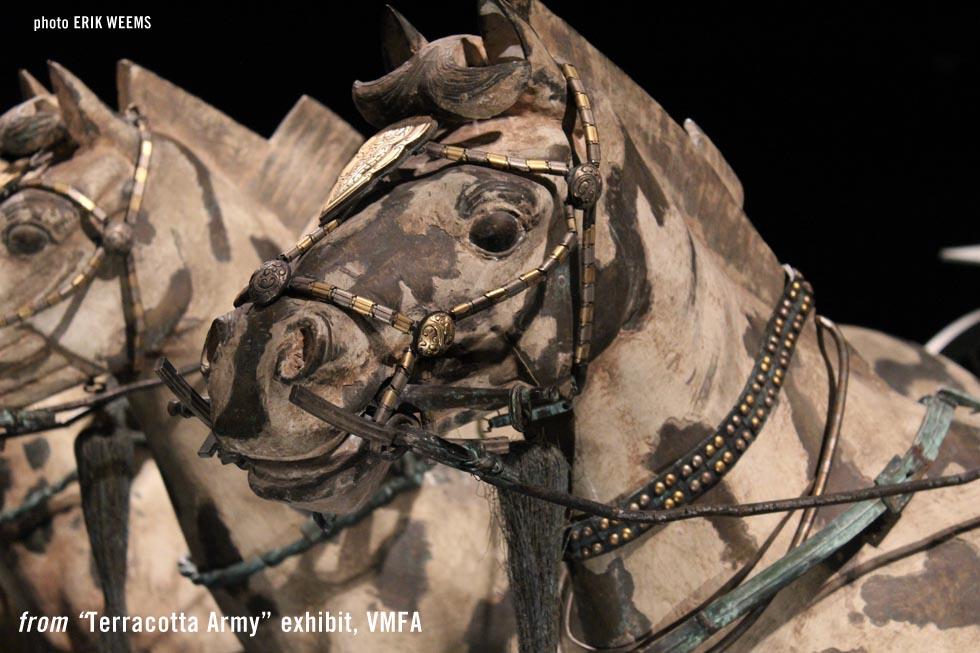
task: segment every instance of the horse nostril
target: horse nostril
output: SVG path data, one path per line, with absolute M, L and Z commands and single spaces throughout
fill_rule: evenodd
M 276 368 L 276 373 L 279 379 L 286 383 L 290 383 L 308 375 L 317 369 L 324 361 L 329 338 L 329 329 L 321 326 L 318 320 L 304 318 L 288 326 L 282 341 L 279 347 Z
M 205 343 L 201 355 L 200 367 L 202 375 L 207 378 L 215 361 L 219 346 L 226 340 L 231 331 L 229 324 L 229 314 L 217 317 L 213 322 L 206 337 Z

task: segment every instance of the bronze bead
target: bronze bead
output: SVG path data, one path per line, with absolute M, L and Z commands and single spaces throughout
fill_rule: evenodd
M 723 455 L 723 460 L 725 463 L 730 465 L 734 460 L 734 455 L 730 452 L 726 451 Z
M 602 552 L 603 549 L 602 544 L 597 542 L 598 543 L 593 544 L 592 549 L 593 552 L 597 554 Z
M 701 482 L 697 479 L 695 479 L 691 481 L 689 486 L 692 492 L 697 492 L 699 491 L 701 487 Z
M 727 425 L 726 426 L 726 432 L 730 434 L 734 434 L 735 428 L 733 424 L 729 424 Z
M 751 406 L 755 403 L 755 398 L 751 395 L 749 395 L 744 398 L 745 403 Z
M 647 494 L 642 494 L 639 501 L 640 505 L 644 507 L 648 505 L 650 501 L 650 496 Z
M 703 459 L 700 455 L 696 455 L 692 458 L 691 463 L 694 468 L 698 468 L 703 463 Z
M 749 406 L 744 403 L 739 406 L 739 408 L 740 412 L 744 415 L 748 414 L 749 410 Z
M 582 557 L 585 558 L 589 557 L 591 552 L 588 548 L 582 548 L 581 553 Z
M 665 478 L 665 482 L 668 487 L 673 486 L 676 481 L 676 477 L 674 474 L 670 473 L 668 474 L 667 474 Z
M 684 464 L 681 469 L 681 473 L 684 478 L 688 477 L 692 474 L 693 470 L 691 466 L 687 464 Z
M 601 529 L 607 529 L 609 526 L 609 522 L 608 518 L 603 518 L 600 520 L 599 527 Z
M 614 533 L 609 536 L 609 541 L 611 545 L 618 545 L 619 541 L 619 535 Z
M 582 533 L 584 536 L 588 537 L 593 535 L 593 531 L 591 527 L 587 526 L 583 528 Z
M 720 474 L 724 472 L 726 468 L 726 467 L 725 463 L 721 460 L 715 462 L 714 468 L 716 472 Z
M 714 477 L 710 472 L 704 471 L 701 476 L 701 482 L 706 485 L 711 483 Z
M 740 452 L 745 450 L 746 449 L 746 445 L 745 441 L 741 438 L 739 438 L 734 442 L 736 450 L 740 451 Z
M 753 383 L 751 387 L 751 388 L 754 393 L 758 393 L 762 391 L 762 386 L 758 383 Z
M 572 541 L 576 541 L 580 539 L 581 535 L 580 531 L 576 530 L 573 530 L 571 534 Z

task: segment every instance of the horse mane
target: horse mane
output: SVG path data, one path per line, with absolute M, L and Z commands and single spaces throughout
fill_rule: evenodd
M 262 137 L 194 95 L 131 61 L 121 60 L 117 69 L 118 104 L 121 109 L 134 103 L 146 117 L 151 129 L 184 144 L 210 169 L 223 175 L 264 207 L 276 214 L 290 231 L 298 233 L 324 202 L 342 168 L 355 153 L 363 140 L 360 134 L 332 111 L 308 96 L 301 97 L 268 140 Z
M 781 289 L 781 276 L 772 274 L 778 267 L 778 260 L 753 226 L 742 209 L 742 187 L 728 163 L 707 136 L 690 120 L 685 125 L 687 131 L 675 122 L 660 105 L 623 71 L 565 22 L 537 0 L 515 0 L 515 9 L 526 18 L 555 58 L 577 66 L 594 104 L 618 117 L 619 125 L 599 125 L 600 134 L 621 126 L 628 135 L 642 160 L 660 184 L 669 203 L 683 215 L 692 233 L 717 254 L 726 271 L 767 302 L 775 301 Z

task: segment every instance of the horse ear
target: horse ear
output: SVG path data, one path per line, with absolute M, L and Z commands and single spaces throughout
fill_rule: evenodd
M 89 145 L 100 139 L 106 139 L 125 152 L 135 152 L 138 142 L 136 130 L 107 106 L 86 86 L 76 77 L 56 62 L 49 62 L 49 72 L 52 84 L 67 131 L 72 141 L 79 145 Z
M 424 36 L 400 13 L 387 4 L 382 17 L 382 54 L 386 72 L 394 70 L 410 59 L 428 43 Z
M 21 69 L 18 73 L 18 79 L 21 93 L 24 100 L 29 100 L 38 97 L 45 97 L 53 95 L 43 84 L 34 77 L 25 69 Z
M 566 94 L 566 81 L 560 68 L 534 30 L 513 6 L 504 0 L 480 0 L 478 8 L 483 45 L 490 65 L 525 59 L 530 64 L 532 80 L 526 91 L 534 94 L 531 103 L 543 109 L 555 110 L 563 114 Z M 562 98 L 557 103 L 555 98 Z

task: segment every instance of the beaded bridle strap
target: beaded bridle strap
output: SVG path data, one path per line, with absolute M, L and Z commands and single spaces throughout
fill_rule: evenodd
M 319 226 L 276 259 L 266 262 L 250 279 L 249 286 L 236 301 L 236 306 L 248 300 L 260 305 L 270 304 L 284 294 L 325 302 L 378 321 L 412 337 L 380 398 L 374 417 L 376 422 L 385 422 L 396 410 L 401 394 L 411 378 L 418 356 L 434 357 L 444 354 L 454 342 L 456 322 L 486 310 L 541 283 L 579 246 L 582 270 L 578 292 L 580 299 L 574 362 L 575 378 L 583 384 L 589 358 L 594 310 L 595 256 L 595 205 L 601 193 L 600 150 L 597 131 L 589 99 L 573 65 L 563 64 L 562 69 L 577 108 L 586 146 L 586 162 L 576 166 L 566 161 L 520 158 L 456 146 L 428 142 L 436 128 L 435 122 L 428 118 L 409 119 L 390 127 L 368 141 L 345 169 L 321 212 Z M 342 224 L 355 198 L 361 196 L 378 180 L 410 155 L 423 150 L 431 156 L 514 172 L 566 177 L 568 190 L 564 211 L 567 231 L 542 264 L 520 275 L 515 279 L 446 310 L 434 310 L 418 320 L 368 298 L 319 280 L 307 277 L 293 277 L 290 264 Z M 583 237 L 579 243 L 576 211 L 581 212 Z
M 132 249 L 133 239 L 132 230 L 142 204 L 153 147 L 151 136 L 144 120 L 135 108 L 130 108 L 130 115 L 139 132 L 140 144 L 133 180 L 124 217 L 120 220 L 113 220 L 89 197 L 79 190 L 62 182 L 44 180 L 41 176 L 47 167 L 27 168 L 4 186 L 2 196 L 6 197 L 22 189 L 36 189 L 63 197 L 82 209 L 93 225 L 95 234 L 91 237 L 97 247 L 79 272 L 66 284 L 52 292 L 29 301 L 14 312 L 0 316 L 0 327 L 21 323 L 39 313 L 62 303 L 90 283 L 111 254 L 123 259 L 126 273 L 121 279 L 128 311 L 124 311 L 130 338 L 130 365 L 134 373 L 141 369 L 144 357 L 143 342 L 145 329 L 144 312 Z

